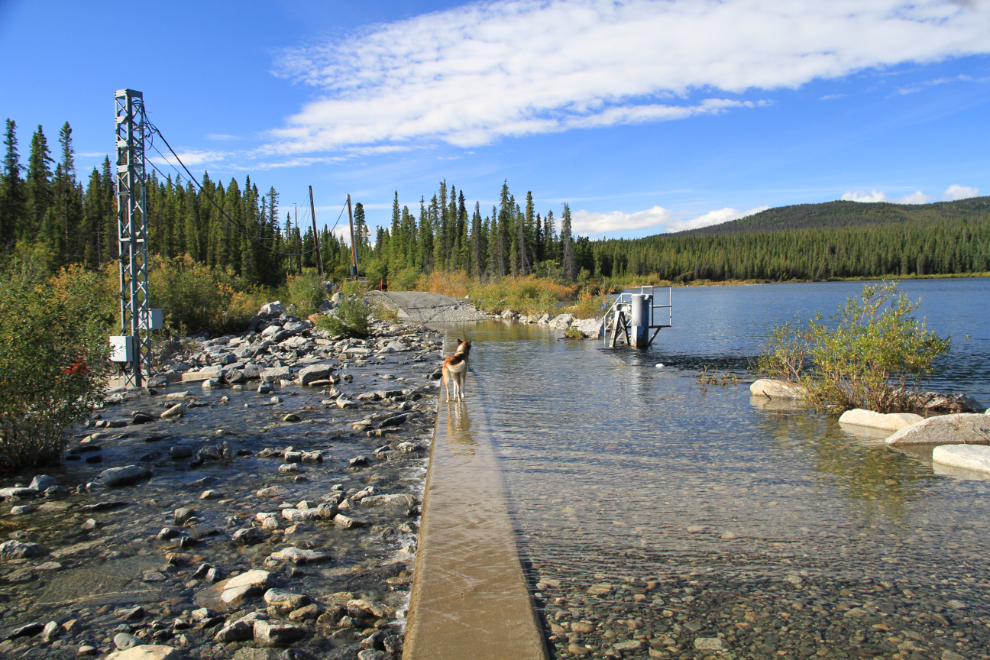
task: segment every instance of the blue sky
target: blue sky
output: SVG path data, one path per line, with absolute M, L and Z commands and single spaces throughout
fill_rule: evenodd
M 420 196 L 430 197 L 444 178 L 489 212 L 505 178 L 519 202 L 532 190 L 539 213 L 570 203 L 577 231 L 595 236 L 642 236 L 729 220 L 766 207 L 833 200 L 929 202 L 990 193 L 990 0 L 829 0 L 516 1 L 511 3 L 282 1 L 131 3 L 123 14 L 120 3 L 0 0 L 0 114 L 18 122 L 21 156 L 26 159 L 32 130 L 41 123 L 52 145 L 64 120 L 71 123 L 81 178 L 113 148 L 113 92 L 126 86 L 143 92 L 150 117 L 198 177 L 205 168 L 214 179 L 245 178 L 280 191 L 282 208 L 308 202 L 307 185 L 314 188 L 319 223 L 334 222 L 346 192 L 367 206 L 370 224 L 388 223 L 394 193 L 418 215 Z

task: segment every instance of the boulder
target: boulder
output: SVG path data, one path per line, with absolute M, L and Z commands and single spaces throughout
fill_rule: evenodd
M 900 430 L 886 439 L 886 444 L 894 446 L 912 444 L 955 445 L 972 444 L 990 444 L 990 416 L 976 413 L 962 413 L 928 418 Z
M 271 573 L 263 570 L 253 569 L 231 578 L 224 584 L 224 589 L 229 589 L 248 585 L 262 587 L 270 587 L 272 580 Z
M 575 321 L 572 325 L 572 327 L 576 327 L 588 338 L 595 339 L 600 338 L 603 319 L 583 319 Z
M 42 554 L 43 549 L 41 545 L 33 543 L 25 543 L 15 540 L 11 540 L 0 544 L 0 559 L 5 560 L 30 558 Z
M 34 477 L 28 488 L 34 489 L 39 492 L 44 491 L 50 487 L 57 485 L 57 479 L 48 475 L 39 475 Z
M 755 396 L 763 396 L 768 398 L 801 399 L 805 398 L 806 392 L 804 387 L 796 384 L 778 380 L 765 379 L 761 379 L 756 381 L 750 386 L 751 394 Z
M 151 472 L 144 467 L 133 465 L 123 467 L 111 468 L 101 473 L 97 478 L 100 479 L 104 486 L 111 487 L 122 486 L 137 480 L 151 476 Z
M 840 424 L 848 424 L 873 428 L 895 432 L 925 419 L 919 415 L 911 413 L 891 413 L 885 414 L 863 409 L 853 409 L 845 412 L 839 418 Z
M 273 625 L 266 621 L 262 620 L 258 620 L 254 622 L 254 643 L 265 646 L 276 646 L 287 645 L 302 639 L 306 634 L 306 629 L 299 626 L 289 625 Z
M 300 564 L 317 563 L 327 561 L 332 558 L 330 555 L 312 550 L 296 548 L 297 547 L 287 547 L 272 554 L 270 557 L 277 561 L 288 561 L 294 564 Z
M 278 314 L 280 315 L 286 312 L 285 306 L 279 301 L 275 301 L 264 304 L 259 310 L 258 315 L 263 316 Z
M 576 320 L 572 314 L 560 314 L 551 321 L 549 323 L 549 327 L 553 330 L 567 330 Z
M 185 415 L 187 409 L 185 404 L 180 403 L 169 408 L 159 416 L 163 419 L 171 419 L 181 417 Z
M 328 377 L 330 370 L 329 366 L 325 364 L 318 364 L 305 367 L 298 372 L 298 384 L 302 386 L 307 386 L 312 382 L 318 380 L 324 380 Z
M 291 377 L 291 371 L 290 367 L 284 366 L 277 366 L 264 369 L 259 376 L 267 382 L 272 382 L 278 380 L 289 380 Z
M 981 472 L 990 473 L 990 447 L 970 445 L 945 445 L 935 447 L 933 451 L 933 462 L 941 464 Z

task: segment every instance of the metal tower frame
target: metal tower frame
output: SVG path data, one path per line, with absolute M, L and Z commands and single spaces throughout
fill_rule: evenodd
M 141 387 L 144 377 L 142 365 L 147 362 L 150 352 L 149 336 L 153 325 L 149 299 L 145 173 L 145 134 L 146 120 L 143 93 L 124 88 L 115 93 L 116 150 L 117 154 L 115 183 L 118 211 L 119 268 L 121 327 L 124 342 L 122 357 L 126 356 L 126 381 L 129 386 Z

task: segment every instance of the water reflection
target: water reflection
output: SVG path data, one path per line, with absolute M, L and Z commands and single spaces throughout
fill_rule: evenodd
M 471 424 L 467 409 L 467 404 L 463 401 L 452 401 L 440 404 L 446 406 L 447 414 L 445 436 L 447 448 L 456 454 L 466 456 L 473 455 L 477 444 L 471 435 Z

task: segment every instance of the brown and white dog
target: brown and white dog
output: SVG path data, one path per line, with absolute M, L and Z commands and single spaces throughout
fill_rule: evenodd
M 454 398 L 460 400 L 464 399 L 463 392 L 468 366 L 468 359 L 471 347 L 471 342 L 458 339 L 458 347 L 454 354 L 444 360 L 442 368 L 442 375 L 447 396 L 447 401 L 450 401 L 450 391 L 448 379 L 453 380 Z

